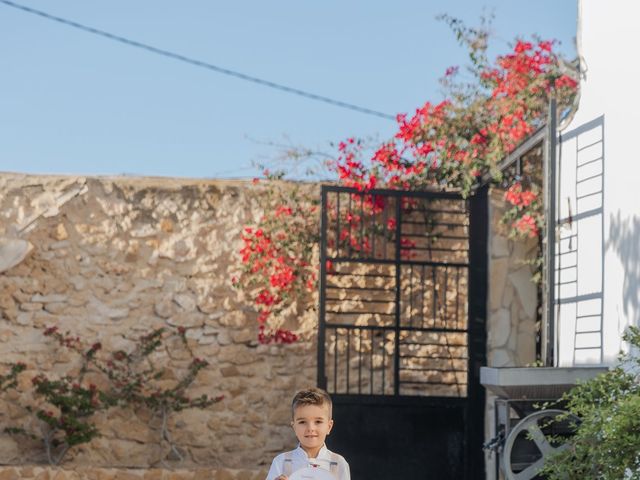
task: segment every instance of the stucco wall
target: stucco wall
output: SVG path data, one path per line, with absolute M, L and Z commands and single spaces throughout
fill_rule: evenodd
M 250 303 L 231 284 L 241 228 L 261 216 L 264 200 L 262 188 L 240 182 L 175 180 L 146 178 L 86 178 L 1 174 L 0 179 L 0 236 L 27 239 L 34 248 L 20 264 L 0 274 L 0 370 L 5 371 L 8 362 L 24 361 L 29 369 L 19 377 L 23 387 L 39 371 L 61 373 L 72 367 L 70 355 L 43 337 L 42 327 L 55 325 L 101 343 L 106 351 L 128 345 L 122 336 L 133 337 L 162 326 L 184 326 L 194 355 L 210 360 L 211 366 L 202 371 L 190 393 L 226 396 L 222 402 L 204 410 L 187 410 L 173 416 L 170 423 L 174 439 L 187 456 L 182 466 L 201 465 L 253 469 L 269 464 L 275 453 L 296 444 L 289 425 L 289 400 L 296 389 L 315 384 L 316 372 L 315 337 L 316 313 L 294 319 L 302 340 L 290 346 L 258 345 L 256 314 Z M 158 464 L 164 452 L 158 445 L 158 424 L 139 412 L 114 410 L 98 420 L 102 436 L 70 453 L 70 464 L 144 467 Z M 0 464 L 44 460 L 36 448 L 0 433 Z M 0 425 L 6 426 L 24 418 L 25 412 L 14 406 L 0 405 Z M 166 356 L 170 371 L 184 369 L 184 359 Z
M 560 219 L 572 218 L 570 224 L 565 222 L 558 233 L 563 239 L 574 233 L 575 239 L 570 248 L 568 240 L 560 242 L 556 250 L 570 260 L 563 265 L 566 279 L 576 278 L 578 284 L 557 291 L 562 303 L 558 308 L 558 351 L 557 360 L 559 365 L 614 363 L 622 345 L 621 334 L 628 325 L 639 325 L 640 318 L 640 205 L 637 194 L 640 165 L 637 143 L 637 127 L 640 123 L 640 97 L 637 86 L 640 65 L 628 57 L 638 44 L 637 18 L 640 14 L 640 4 L 632 0 L 614 0 L 607 2 L 595 0 L 579 0 L 580 19 L 577 38 L 583 76 L 581 80 L 579 107 L 575 116 L 563 130 L 558 152 L 559 192 L 557 200 Z M 558 255 L 556 262 L 558 267 L 564 259 Z

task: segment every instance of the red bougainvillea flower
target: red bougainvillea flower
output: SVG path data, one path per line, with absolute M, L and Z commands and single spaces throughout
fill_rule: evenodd
M 522 187 L 520 183 L 516 182 L 508 188 L 504 196 L 505 200 L 513 205 L 517 206 L 521 205 L 522 200 L 521 199 Z
M 520 219 L 515 222 L 514 227 L 522 234 L 528 236 L 532 238 L 537 237 L 539 233 L 538 228 L 536 221 L 531 215 L 525 214 Z
M 369 192 L 375 189 L 434 190 L 455 189 L 467 196 L 478 180 L 495 174 L 497 164 L 544 121 L 549 98 L 554 95 L 562 105 L 570 105 L 578 83 L 562 69 L 553 49 L 554 41 L 531 41 L 518 40 L 511 51 L 492 62 L 476 60 L 472 68 L 476 81 L 455 90 L 457 66 L 446 69 L 443 85 L 451 87 L 449 97 L 438 103 L 426 102 L 411 114 L 401 113 L 396 116 L 397 129 L 392 138 L 373 150 L 373 155 L 366 155 L 361 141 L 351 137 L 338 143 L 336 158 L 329 164 L 337 176 L 336 183 L 366 193 L 348 196 L 349 203 L 359 207 L 339 213 L 337 205 L 328 206 L 329 221 L 338 225 L 336 234 L 326 242 L 331 250 L 354 252 L 361 256 L 371 254 L 371 232 L 362 232 L 362 226 L 385 210 L 384 197 Z M 304 292 L 312 291 L 317 281 L 318 261 L 313 252 L 318 241 L 317 228 L 319 221 L 317 208 L 311 201 L 283 196 L 270 203 L 257 225 L 243 229 L 240 253 L 243 272 L 233 284 L 249 292 L 258 313 L 259 339 L 262 343 L 288 343 L 298 338 L 292 332 L 277 327 L 282 322 L 270 322 Z M 504 219 L 513 233 L 525 237 L 537 237 L 542 223 L 539 189 L 528 178 L 513 179 L 503 197 L 510 207 Z M 415 255 L 416 245 L 411 239 L 401 238 L 401 255 L 408 259 Z M 396 218 L 385 218 L 378 235 L 390 236 L 397 229 Z M 324 267 L 329 275 L 336 268 L 328 259 Z M 405 200 L 400 207 L 408 212 L 415 206 Z M 261 183 L 258 188 L 268 188 L 268 183 Z

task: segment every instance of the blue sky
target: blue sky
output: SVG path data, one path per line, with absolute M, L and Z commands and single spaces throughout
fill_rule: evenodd
M 0 4 L 0 172 L 131 175 L 220 178 L 249 178 L 258 174 L 251 162 L 264 162 L 278 153 L 268 142 L 287 143 L 330 152 L 329 143 L 351 136 L 378 136 L 381 140 L 394 134 L 395 122 L 331 106 L 253 84 L 116 43 Z M 15 0 L 21 4 L 147 44 L 236 71 L 386 113 L 412 112 L 427 100 L 440 100 L 438 79 L 448 66 L 465 64 L 465 54 L 446 25 L 434 17 L 443 12 L 475 26 L 483 12 L 494 12 L 490 57 L 507 51 L 514 37 L 535 35 L 561 41 L 560 50 L 572 59 L 575 54 L 577 0 L 431 0 L 278 1 L 238 0 L 231 2 L 196 0 L 191 1 L 147 0 Z

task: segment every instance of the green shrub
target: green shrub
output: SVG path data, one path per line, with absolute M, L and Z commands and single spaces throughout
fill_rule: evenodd
M 567 410 L 582 419 L 576 427 L 576 434 L 570 439 L 569 448 L 551 458 L 545 466 L 543 473 L 551 480 L 640 480 L 640 357 L 636 352 L 640 345 L 640 329 L 631 327 L 623 338 L 631 344 L 631 352 L 620 356 L 620 364 L 608 372 L 579 385 L 564 395 L 561 401 L 566 403 Z

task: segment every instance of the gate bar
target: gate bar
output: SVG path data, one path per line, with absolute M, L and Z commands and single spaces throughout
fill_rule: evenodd
M 320 290 L 319 294 L 321 299 L 326 296 L 326 262 L 324 258 L 324 252 L 326 252 L 327 242 L 328 217 L 327 210 L 327 190 L 321 187 L 321 227 L 320 250 Z M 319 310 L 319 320 L 317 358 L 318 376 L 317 383 L 320 388 L 327 390 L 327 379 L 325 369 L 325 328 L 323 324 L 326 313 L 325 301 L 320 301 Z M 339 249 L 339 242 L 337 246 Z
M 394 395 L 399 395 L 400 368 L 400 337 L 401 295 L 401 262 L 400 255 L 401 249 L 402 199 L 402 195 L 396 198 L 396 220 L 395 265 L 396 270 L 395 275 L 396 288 L 395 307 L 395 337 L 394 360 Z

